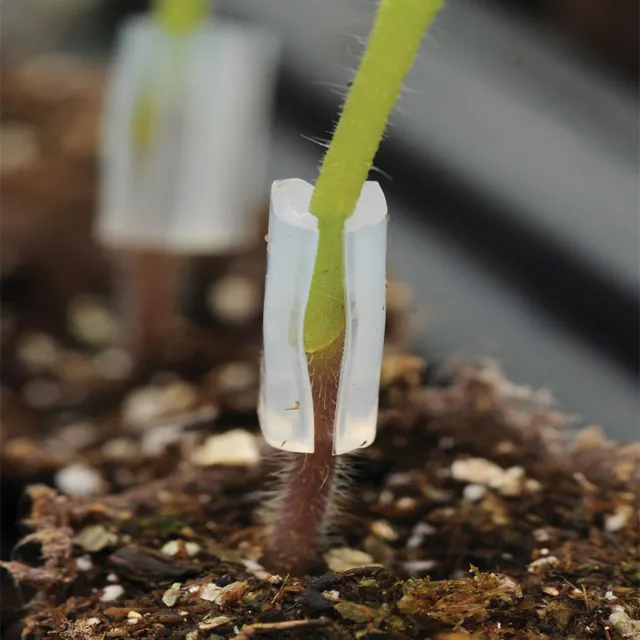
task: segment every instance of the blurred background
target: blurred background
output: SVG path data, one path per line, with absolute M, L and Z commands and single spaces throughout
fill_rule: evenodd
M 567 411 L 599 425 L 614 439 L 638 438 L 639 315 L 638 2 L 632 0 L 449 0 L 426 41 L 410 76 L 372 174 L 386 192 L 391 215 L 389 261 L 392 277 L 409 285 L 413 348 L 432 362 L 495 359 L 514 382 L 549 390 Z M 312 181 L 371 23 L 376 3 L 368 0 L 231 0 L 215 2 L 219 16 L 269 27 L 283 42 L 269 165 L 269 178 L 301 177 Z M 62 224 L 55 266 L 77 277 L 80 254 L 95 251 L 83 238 L 89 229 L 94 187 L 89 161 L 59 162 L 26 183 L 5 176 L 30 151 L 28 134 L 10 125 L 25 107 L 3 82 L 3 155 L 2 297 L 9 310 L 24 297 L 24 261 L 40 261 Z M 59 1 L 9 0 L 3 4 L 2 62 L 4 70 L 55 51 L 77 57 L 83 68 L 66 67 L 63 75 L 69 83 L 79 82 L 87 67 L 99 67 L 106 62 L 122 20 L 149 7 L 139 0 Z M 61 146 L 82 159 L 92 155 L 92 121 L 87 121 L 85 133 L 71 108 L 51 113 L 50 134 L 62 136 Z M 60 88 L 54 72 L 32 64 L 31 73 L 46 93 Z M 62 196 L 64 215 L 54 214 L 52 205 L 65 181 L 75 184 L 73 193 Z M 83 96 L 99 110 L 101 95 L 98 89 Z M 35 203 L 38 189 L 53 193 Z M 32 205 L 12 208 L 15 198 Z M 75 124 L 65 139 L 63 134 L 70 119 Z M 91 269 L 80 269 L 88 282 L 93 276 Z

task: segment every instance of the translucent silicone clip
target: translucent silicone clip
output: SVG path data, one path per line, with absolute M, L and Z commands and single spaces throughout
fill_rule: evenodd
M 263 435 L 270 445 L 287 451 L 310 453 L 314 451 L 314 421 L 311 387 L 303 339 L 304 318 L 317 251 L 319 233 L 316 218 L 308 212 L 313 186 L 303 180 L 291 179 L 273 183 L 269 227 L 268 261 L 263 324 L 264 351 L 258 412 Z M 387 205 L 381 189 L 376 182 L 366 182 L 354 213 L 344 224 L 345 280 L 347 323 L 334 435 L 334 455 L 341 454 L 370 445 L 375 439 L 385 322 L 385 298 Z
M 111 75 L 104 125 L 101 195 L 97 231 L 101 243 L 117 247 L 136 246 L 161 248 L 178 252 L 209 254 L 243 245 L 253 237 L 253 217 L 261 205 L 266 184 L 266 161 L 274 83 L 278 59 L 278 44 L 270 35 L 252 27 L 234 25 L 220 21 L 202 24 L 189 34 L 178 36 L 168 33 L 148 17 L 134 19 L 123 27 Z M 144 142 L 136 138 L 136 126 L 143 128 Z

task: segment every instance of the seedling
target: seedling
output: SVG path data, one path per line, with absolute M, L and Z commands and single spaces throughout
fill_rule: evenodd
M 253 214 L 259 210 L 263 195 L 270 110 L 278 49 L 271 37 L 259 30 L 208 19 L 210 0 L 156 0 L 154 14 L 129 21 L 122 30 L 110 82 L 105 121 L 102 188 L 97 230 L 100 243 L 113 250 L 121 273 L 118 282 L 123 309 L 126 345 L 142 360 L 159 346 L 172 319 L 175 297 L 181 281 L 180 272 L 188 257 L 237 251 L 253 240 Z
M 272 190 L 264 329 L 264 355 L 259 413 L 262 430 L 270 445 L 295 453 L 286 472 L 267 541 L 264 563 L 280 571 L 304 572 L 312 565 L 332 510 L 336 484 L 336 455 L 372 444 L 375 435 L 385 313 L 386 203 L 378 185 L 365 182 L 391 112 L 424 33 L 442 4 L 441 0 L 382 0 L 374 27 L 314 188 L 297 179 L 274 183 Z
M 263 561 L 275 570 L 302 573 L 312 565 L 333 509 L 337 480 L 335 456 L 371 444 L 375 436 L 385 314 L 386 203 L 378 184 L 365 182 L 391 112 L 424 33 L 442 4 L 442 0 L 382 0 L 371 36 L 314 188 L 299 179 L 276 182 L 272 188 L 264 326 L 264 352 L 259 415 L 264 438 L 274 447 L 295 452 L 285 474 Z

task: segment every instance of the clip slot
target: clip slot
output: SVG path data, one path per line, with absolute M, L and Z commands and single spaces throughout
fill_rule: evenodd
M 314 420 L 312 395 L 303 337 L 304 317 L 315 264 L 319 236 L 317 218 L 308 212 L 313 186 L 303 180 L 291 179 L 273 183 L 271 194 L 268 257 L 263 328 L 264 348 L 258 413 L 264 437 L 271 446 L 293 452 L 312 453 L 314 449 Z M 371 445 L 375 437 L 378 408 L 379 383 L 384 339 L 386 286 L 386 202 L 380 186 L 374 182 L 366 182 L 354 213 L 346 222 L 343 231 L 347 322 L 334 435 L 334 455 Z

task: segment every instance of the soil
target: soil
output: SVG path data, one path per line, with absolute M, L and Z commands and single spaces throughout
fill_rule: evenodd
M 275 575 L 261 565 L 275 470 L 287 460 L 261 441 L 256 415 L 264 245 L 243 253 L 197 265 L 186 320 L 178 321 L 155 359 L 136 367 L 115 341 L 118 322 L 108 299 L 108 271 L 93 282 L 66 282 L 54 295 L 57 314 L 44 314 L 35 293 L 27 304 L 19 297 L 2 306 L 2 424 L 0 453 L 3 515 L 3 637 L 80 639 L 127 638 L 198 640 L 228 638 L 428 638 L 440 640 L 595 638 L 603 640 L 640 637 L 640 573 L 639 530 L 640 446 L 608 443 L 595 427 L 583 430 L 555 410 L 548 396 L 509 383 L 496 368 L 432 367 L 404 351 L 408 297 L 402 285 L 391 285 L 388 346 L 383 368 L 379 433 L 374 445 L 342 460 L 344 489 L 312 575 Z M 31 270 L 35 259 L 25 250 L 19 262 L 34 292 L 46 290 L 46 270 Z M 33 112 L 34 97 L 28 93 L 12 120 Z M 93 205 L 89 198 L 77 215 L 90 221 Z M 35 194 L 33 211 L 44 211 Z

